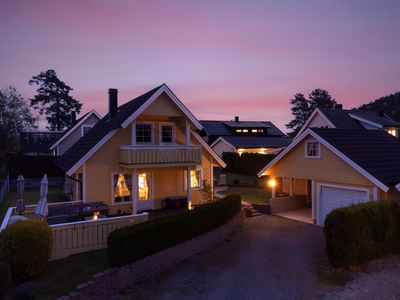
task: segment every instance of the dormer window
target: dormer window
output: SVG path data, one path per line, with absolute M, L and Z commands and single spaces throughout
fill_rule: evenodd
M 305 157 L 308 158 L 320 158 L 320 152 L 321 154 L 320 148 L 320 144 L 318 141 L 312 140 L 308 140 L 310 141 L 306 141 L 306 150 Z
M 242 129 L 236 129 L 237 134 L 238 133 L 241 133 L 242 131 Z
M 398 131 L 394 129 L 392 130 L 388 130 L 388 133 L 396 137 L 398 137 Z
M 257 133 L 258 132 L 257 129 L 252 129 L 252 133 Z
M 263 133 L 264 130 L 262 129 L 258 129 L 258 133 Z
M 243 129 L 243 133 L 248 133 L 248 129 Z

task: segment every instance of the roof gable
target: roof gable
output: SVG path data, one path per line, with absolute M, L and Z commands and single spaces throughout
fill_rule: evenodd
M 310 135 L 320 142 L 364 176 L 383 190 L 387 191 L 390 186 L 393 186 L 400 181 L 400 161 L 396 158 L 400 152 L 400 141 L 384 131 L 378 130 L 347 130 L 335 129 L 313 128 L 308 128 L 288 147 L 263 168 L 257 175 L 260 176 L 283 157 L 289 154 L 290 150 L 303 140 L 306 136 Z
M 75 123 L 68 127 L 58 139 L 54 142 L 50 148 L 52 150 L 54 149 L 73 132 L 81 126 L 85 121 L 89 119 L 92 115 L 97 117 L 99 121 L 101 118 L 101 117 L 93 108 L 91 111 L 87 113 L 77 120 L 76 121 Z

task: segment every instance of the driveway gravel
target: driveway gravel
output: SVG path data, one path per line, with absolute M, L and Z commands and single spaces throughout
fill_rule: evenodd
M 328 284 L 324 281 L 318 281 L 318 275 L 332 268 L 326 257 L 322 228 L 316 226 L 271 215 L 264 215 L 246 220 L 229 239 L 222 241 L 212 249 L 203 252 L 173 267 L 154 278 L 134 284 L 129 288 L 114 297 L 112 300 L 141 299 L 300 299 L 338 300 L 343 299 L 400 299 L 400 255 L 392 255 L 372 261 L 368 266 L 368 273 L 362 272 L 353 273 L 354 280 L 343 287 Z
M 331 268 L 325 253 L 323 228 L 271 215 L 263 215 L 245 220 L 243 224 L 231 238 L 221 242 L 215 247 L 199 254 L 162 273 L 156 278 L 142 282 L 136 284 L 119 295 L 114 299 L 311 299 L 324 296 L 325 289 L 333 287 L 319 285 L 317 278 L 317 274 Z

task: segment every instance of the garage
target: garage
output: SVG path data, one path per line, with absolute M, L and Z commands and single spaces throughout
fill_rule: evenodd
M 357 189 L 342 187 L 325 186 L 321 186 L 321 203 L 321 216 L 320 225 L 323 225 L 326 215 L 330 213 L 334 209 L 347 206 L 354 204 L 367 202 L 369 199 L 369 191 L 362 189 Z

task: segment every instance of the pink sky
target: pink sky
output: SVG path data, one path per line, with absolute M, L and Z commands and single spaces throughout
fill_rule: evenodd
M 0 48 L 0 89 L 13 84 L 27 98 L 32 98 L 37 87 L 28 85 L 29 78 L 48 69 L 54 69 L 60 79 L 73 88 L 71 95 L 83 103 L 81 115 L 94 108 L 103 116 L 107 111 L 108 88 L 118 88 L 120 105 L 165 82 L 199 120 L 231 120 L 238 114 L 241 120 L 270 120 L 284 132 L 288 131 L 284 125 L 292 119 L 289 100 L 297 93 L 309 94 L 315 88 L 326 89 L 345 108 L 352 108 L 400 90 L 400 24 L 398 20 L 400 0 L 366 1 L 301 1 L 297 0 L 279 1 L 107 1 L 68 0 L 58 1 L 49 0 L 33 1 L 32 0 L 0 1 L 0 34 L 2 42 Z

